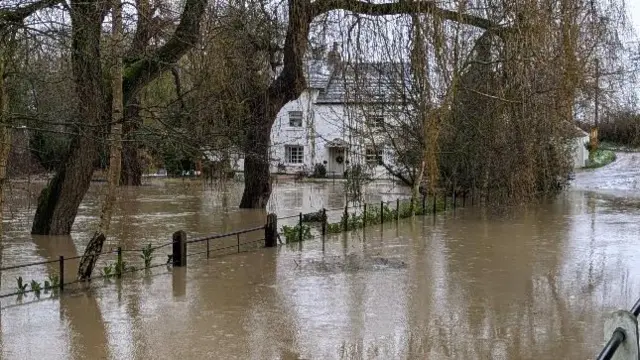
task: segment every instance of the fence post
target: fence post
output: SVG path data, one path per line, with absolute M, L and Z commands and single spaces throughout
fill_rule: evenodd
M 397 198 L 396 203 L 396 221 L 399 221 L 400 216 L 399 207 L 399 198 Z
M 433 212 L 432 210 L 434 218 L 435 217 L 437 209 L 437 195 L 434 191 L 433 202 L 433 206 L 432 204 Z
M 367 212 L 367 205 L 365 202 L 364 206 L 363 217 L 363 228 L 366 228 Z
M 462 206 L 465 207 L 466 205 L 466 192 L 467 194 L 466 189 L 463 193 L 463 202 Z
M 455 187 L 452 191 L 452 198 L 453 210 L 457 209 L 456 208 L 456 194 Z
M 267 222 L 265 228 L 265 247 L 275 247 L 277 243 L 277 215 L 273 213 L 267 214 Z
M 443 192 L 444 207 L 444 211 L 446 211 L 447 207 L 447 200 L 446 191 Z
M 60 291 L 63 291 L 64 287 L 64 256 L 59 256 L 59 285 Z
M 384 222 L 384 203 L 382 200 L 380 203 L 380 220 L 381 226 Z
M 475 198 L 475 194 L 474 187 L 472 187 L 471 190 L 471 206 L 474 206 L 475 201 L 474 196 Z
M 322 232 L 323 240 L 326 234 L 326 227 L 327 221 L 326 210 L 324 207 L 322 210 Z
M 604 333 L 605 341 L 609 340 L 613 333 L 618 327 L 625 331 L 625 338 L 621 345 L 618 348 L 611 359 L 614 360 L 639 360 L 638 333 L 638 322 L 636 317 L 631 312 L 624 310 L 619 310 L 611 314 L 605 319 L 604 328 Z
M 119 279 L 122 275 L 123 266 L 121 265 L 123 264 L 122 259 L 122 249 L 123 248 L 119 247 L 117 249 L 117 255 L 116 270 L 116 274 Z
M 301 211 L 299 214 L 299 218 L 298 235 L 298 239 L 300 243 L 302 240 L 302 231 L 303 219 L 303 215 Z
M 425 215 L 426 213 L 426 194 L 423 194 L 422 203 L 422 215 Z
M 348 210 L 348 204 L 345 205 L 344 214 L 344 221 L 343 225 L 344 231 L 347 231 L 348 229 L 348 221 L 349 217 Z
M 187 251 L 187 246 L 186 242 L 187 240 L 187 236 L 185 232 L 181 230 L 177 231 L 173 234 L 173 253 L 172 258 L 174 267 L 182 267 L 187 265 L 186 255 Z
M 210 257 L 209 252 L 210 254 L 210 242 L 208 238 L 206 241 L 206 257 L 208 258 Z

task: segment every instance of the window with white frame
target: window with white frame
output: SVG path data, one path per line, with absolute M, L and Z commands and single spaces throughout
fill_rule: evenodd
M 385 121 L 384 116 L 378 113 L 370 113 L 366 115 L 366 124 L 369 129 L 369 130 L 378 132 L 384 129 L 385 123 Z
M 366 160 L 367 164 L 378 166 L 376 165 L 381 165 L 383 161 L 383 155 L 384 153 L 382 148 L 381 147 L 375 148 L 372 146 L 370 146 L 366 148 Z
M 303 115 L 302 111 L 291 111 L 288 113 L 289 121 L 289 127 L 301 128 L 303 123 Z
M 285 146 L 285 154 L 286 162 L 290 164 L 303 164 L 304 160 L 304 148 L 303 146 L 293 145 L 289 145 Z

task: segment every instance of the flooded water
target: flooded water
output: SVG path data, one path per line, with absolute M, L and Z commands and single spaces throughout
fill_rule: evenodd
M 640 232 L 640 199 L 590 191 L 589 175 L 578 174 L 576 187 L 549 203 L 492 211 L 468 207 L 442 215 L 403 220 L 357 231 L 290 245 L 206 259 L 202 256 L 190 257 L 187 268 L 169 269 L 162 267 L 125 276 L 122 280 L 95 281 L 90 291 L 71 290 L 58 297 L 28 295 L 21 299 L 3 298 L 0 322 L 1 359 L 472 359 L 593 358 L 604 342 L 603 316 L 614 309 L 630 307 L 640 294 L 640 254 L 634 249 Z M 159 244 L 168 241 L 172 232 L 183 228 L 191 236 L 229 231 L 264 224 L 265 212 L 237 210 L 239 188 L 217 191 L 195 183 L 160 183 L 123 191 L 109 247 L 138 248 L 149 242 Z M 72 256 L 81 253 L 96 222 L 98 185 L 83 203 L 72 237 L 29 237 L 29 200 L 15 201 L 6 223 L 9 228 L 2 248 L 2 267 L 27 261 L 56 260 L 59 255 Z M 313 184 L 279 183 L 269 210 L 284 216 L 318 209 L 344 206 L 344 191 L 340 182 Z M 5 272 L 0 289 L 5 293 L 14 289 L 16 276 L 39 279 L 57 270 L 57 263 Z M 369 201 L 391 200 L 406 194 L 405 190 L 386 185 L 370 191 Z M 622 169 L 598 169 L 598 177 Z

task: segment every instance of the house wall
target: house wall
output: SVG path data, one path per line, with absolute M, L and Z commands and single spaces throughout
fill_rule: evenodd
M 287 173 L 294 173 L 310 167 L 316 156 L 313 150 L 315 141 L 314 116 L 313 102 L 317 96 L 317 90 L 305 90 L 299 98 L 286 104 L 279 112 L 272 127 L 271 138 L 271 154 L 272 172 L 278 172 L 278 164 L 284 165 Z M 304 162 L 301 164 L 293 164 L 287 163 L 285 148 L 288 145 L 304 146 Z M 301 111 L 303 119 L 302 123 L 302 127 L 291 127 L 289 124 L 289 111 Z
M 585 148 L 585 144 L 589 143 L 589 135 L 587 134 L 586 136 L 578 137 L 574 138 L 573 143 L 574 141 L 573 148 L 573 154 L 574 168 L 580 168 L 585 167 L 589 156 L 589 151 Z
M 279 165 L 284 166 L 284 173 L 293 174 L 299 171 L 305 171 L 312 172 L 315 164 L 326 162 L 327 171 L 335 170 L 335 175 L 341 175 L 348 165 L 336 166 L 336 158 L 339 153 L 336 149 L 327 148 L 327 144 L 335 139 L 340 139 L 350 145 L 343 157 L 350 165 L 366 163 L 366 145 L 362 136 L 357 134 L 365 123 L 364 117 L 361 111 L 343 104 L 315 104 L 319 91 L 315 89 L 304 90 L 299 98 L 286 104 L 279 112 L 273 125 L 271 135 L 271 173 L 280 172 Z M 286 157 L 286 146 L 304 146 L 304 158 L 302 164 L 296 164 L 288 163 Z M 303 118 L 302 127 L 290 127 L 289 122 L 289 115 L 290 111 L 301 111 Z M 375 178 L 390 178 L 384 166 L 376 166 L 371 168 L 371 175 Z M 244 158 L 233 157 L 232 166 L 238 171 L 244 171 Z M 383 160 L 388 163 L 394 158 L 388 149 L 384 149 Z M 375 139 L 377 145 L 383 142 L 384 136 Z

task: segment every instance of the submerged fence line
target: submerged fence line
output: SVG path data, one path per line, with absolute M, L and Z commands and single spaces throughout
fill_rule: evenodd
M 172 241 L 139 249 L 124 249 L 120 247 L 102 252 L 92 256 L 116 255 L 115 262 L 109 264 L 101 270 L 99 275 L 92 275 L 90 279 L 65 282 L 65 262 L 82 259 L 83 255 L 68 257 L 61 256 L 56 260 L 50 260 L 14 265 L 0 268 L 0 275 L 5 271 L 43 265 L 58 264 L 58 272 L 44 281 L 44 285 L 33 280 L 27 284 L 22 282 L 22 277 L 17 278 L 17 291 L 0 295 L 0 298 L 25 295 L 29 293 L 43 294 L 63 292 L 65 286 L 100 279 L 119 278 L 124 274 L 165 266 L 186 267 L 188 257 L 205 254 L 208 259 L 212 252 L 233 249 L 240 253 L 243 246 L 255 245 L 264 241 L 264 247 L 275 247 L 279 243 L 284 244 L 280 235 L 284 235 L 286 243 L 297 242 L 315 238 L 308 223 L 320 224 L 315 228 L 324 241 L 326 235 L 364 228 L 371 225 L 382 224 L 416 215 L 435 214 L 447 210 L 447 203 L 450 198 L 453 210 L 457 207 L 456 193 L 452 192 L 451 197 L 444 193 L 439 200 L 438 194 L 434 194 L 430 205 L 427 196 L 423 196 L 421 204 L 410 199 L 400 199 L 372 204 L 365 203 L 329 209 L 323 208 L 315 212 L 279 217 L 273 213 L 268 214 L 264 225 L 243 229 L 221 234 L 213 234 L 188 239 L 186 232 L 179 230 L 172 234 Z M 168 246 L 172 247 L 171 254 L 167 254 L 166 262 L 152 263 L 154 251 Z M 137 253 L 144 262 L 144 267 L 129 266 L 122 255 L 126 253 Z M 256 240 L 241 241 L 241 235 L 264 230 L 264 236 Z M 342 211 L 342 216 L 339 222 L 330 224 L 327 220 L 327 212 Z M 235 244 L 212 248 L 211 241 L 235 238 Z M 298 217 L 298 223 L 294 226 L 283 225 L 282 232 L 278 232 L 278 220 L 292 219 Z M 188 252 L 195 244 L 204 244 L 204 250 Z M 466 192 L 463 192 L 462 206 L 466 201 Z M 395 210 L 392 206 L 395 201 Z

